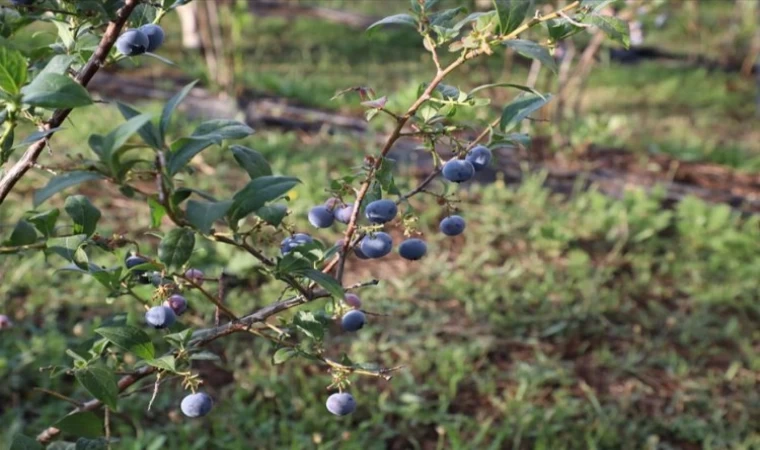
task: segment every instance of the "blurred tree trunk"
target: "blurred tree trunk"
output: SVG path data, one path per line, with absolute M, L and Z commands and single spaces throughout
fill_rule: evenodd
M 191 2 L 191 3 L 178 7 L 177 10 L 181 24 L 182 38 L 182 42 L 183 48 L 191 50 L 198 50 L 202 49 L 202 42 L 199 30 L 198 15 L 198 2 Z

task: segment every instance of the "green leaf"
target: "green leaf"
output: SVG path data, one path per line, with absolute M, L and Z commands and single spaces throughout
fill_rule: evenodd
M 520 39 L 507 40 L 503 43 L 506 47 L 513 48 L 515 51 L 524 56 L 532 59 L 536 59 L 552 71 L 556 73 L 557 69 L 556 61 L 549 52 L 548 49 L 532 41 Z
M 168 266 L 177 268 L 180 267 L 189 260 L 195 245 L 195 234 L 192 230 L 185 228 L 175 228 L 165 235 L 159 245 L 158 252 L 159 260 Z
M 475 88 L 469 92 L 468 96 L 472 96 L 479 91 L 496 87 L 510 87 L 515 88 L 520 90 L 538 95 L 543 97 L 543 94 L 531 87 L 512 83 L 493 83 L 479 86 Z
M 76 262 L 81 261 L 81 254 L 83 251 L 82 247 L 85 243 L 87 239 L 87 235 L 83 234 L 48 239 L 47 248 L 48 252 L 56 254 L 70 262 Z M 82 269 L 88 269 L 87 264 Z M 77 263 L 78 266 L 81 265 Z
M 309 337 L 316 340 L 321 341 L 324 336 L 325 327 L 323 323 L 318 320 L 313 312 L 299 311 L 294 318 L 293 322 L 299 330 Z
M 25 84 L 27 77 L 27 62 L 23 55 L 17 50 L 12 49 L 3 45 L 0 48 L 0 90 L 4 91 L 15 96 L 20 92 L 21 87 Z
M 58 192 L 70 187 L 86 181 L 99 180 L 105 178 L 100 174 L 95 172 L 83 171 L 73 171 L 58 175 L 50 179 L 45 187 L 39 190 L 35 191 L 33 198 L 33 203 L 35 208 Z
M 85 412 L 80 412 L 68 415 L 57 421 L 53 425 L 64 432 L 74 436 L 81 437 L 95 438 L 103 435 L 104 431 L 103 420 L 93 412 L 87 411 Z
M 417 27 L 417 23 L 416 19 L 412 16 L 408 14 L 398 14 L 386 17 L 370 25 L 367 29 L 368 32 L 373 29 L 382 25 L 389 25 L 396 24 L 410 26 L 415 28 Z
M 44 108 L 72 108 L 89 105 L 93 103 L 92 99 L 86 89 L 71 78 L 67 76 L 53 73 L 46 73 L 37 76 L 31 83 L 21 89 L 23 103 Z
M 132 117 L 105 136 L 101 144 L 102 152 L 101 158 L 109 167 L 113 167 L 113 159 L 115 152 L 125 144 L 129 138 L 143 128 L 146 124 L 150 122 L 151 118 L 151 114 L 142 114 L 137 116 Z
M 377 179 L 380 183 L 381 186 L 384 191 L 392 195 L 400 195 L 401 193 L 395 184 L 393 176 L 393 167 L 394 161 L 384 157 L 382 159 L 380 167 L 377 173 Z
M 285 347 L 277 350 L 274 354 L 272 360 L 273 364 L 276 365 L 281 364 L 298 355 L 298 352 L 294 349 L 289 347 Z
M 176 363 L 174 355 L 166 355 L 159 358 L 147 360 L 145 361 L 147 364 L 162 370 L 164 370 L 172 372 L 176 372 Z
M 342 299 L 345 293 L 343 288 L 337 280 L 331 276 L 315 269 L 309 269 L 300 271 L 296 272 L 296 274 L 304 276 L 314 281 L 322 287 L 333 296 L 338 299 Z
M 38 75 L 49 73 L 64 75 L 66 74 L 69 68 L 74 62 L 78 57 L 71 55 L 55 55 L 40 72 Z
M 160 119 L 158 132 L 159 132 L 160 141 L 163 141 L 170 123 L 172 115 L 179 104 L 189 93 L 198 81 L 197 79 L 187 85 L 178 93 L 173 96 L 164 106 Z
M 155 197 L 151 196 L 152 197 L 148 197 L 148 203 L 151 213 L 151 227 L 156 228 L 160 227 L 163 218 L 166 214 L 166 210 L 163 205 L 161 205 Z
M 186 329 L 176 333 L 165 335 L 164 339 L 168 342 L 174 347 L 178 348 L 186 346 L 190 341 L 192 337 L 193 332 L 191 328 Z
M 100 367 L 87 367 L 75 372 L 75 377 L 84 388 L 94 397 L 113 410 L 117 407 L 118 388 L 112 372 Z
M 247 125 L 239 121 L 224 119 L 216 119 L 201 123 L 194 131 L 192 136 L 196 137 L 214 134 L 214 135 L 218 135 L 223 139 L 242 139 L 254 133 L 253 129 Z
M 238 163 L 248 174 L 251 179 L 253 179 L 264 176 L 272 175 L 272 170 L 269 164 L 263 156 L 257 151 L 242 146 L 234 145 L 230 147 L 234 157 Z
M 232 205 L 232 201 L 214 202 L 205 202 L 193 200 L 189 200 L 187 203 L 186 215 L 189 222 L 204 234 L 209 234 L 214 222 L 220 219 L 225 215 Z
M 36 214 L 31 216 L 27 220 L 34 225 L 36 229 L 46 237 L 52 236 L 54 232 L 56 222 L 60 214 L 59 209 L 53 209 L 45 212 Z
M 36 131 L 32 133 L 22 141 L 12 146 L 11 148 L 14 149 L 27 146 L 60 130 L 65 129 L 62 127 L 57 127 L 49 130 Z
M 78 234 L 82 233 L 90 236 L 95 232 L 97 223 L 101 217 L 101 213 L 90 201 L 87 197 L 80 195 L 73 195 L 66 199 L 64 208 L 67 214 L 71 217 L 74 222 L 73 232 Z
M 462 29 L 466 25 L 477 20 L 482 16 L 487 15 L 492 15 L 493 11 L 489 12 L 475 12 L 470 14 L 466 17 L 455 24 L 454 23 L 453 30 L 458 31 Z
M 75 450 L 107 450 L 108 446 L 106 440 L 102 438 L 92 440 L 84 438 L 79 438 L 76 443 Z
M 208 135 L 197 137 L 183 137 L 172 143 L 168 161 L 167 162 L 167 170 L 170 176 L 172 176 L 179 172 L 195 155 L 212 145 L 221 143 L 220 135 Z
M 534 10 L 534 0 L 494 0 L 494 4 L 496 9 L 499 20 L 499 32 L 503 35 L 507 35 L 519 27 L 525 19 L 527 15 L 532 14 Z
M 269 224 L 275 227 L 279 226 L 284 218 L 287 214 L 287 206 L 282 204 L 276 204 L 266 205 L 260 208 L 256 211 L 256 215 Z
M 550 94 L 541 95 L 531 94 L 524 94 L 519 96 L 515 99 L 503 109 L 500 122 L 500 127 L 502 131 L 506 132 L 518 125 L 524 119 L 547 103 L 551 98 Z
M 235 194 L 229 215 L 234 222 L 263 207 L 266 203 L 276 199 L 285 194 L 295 187 L 300 182 L 299 178 L 282 176 L 263 176 L 250 181 L 245 187 Z
M 627 49 L 630 47 L 630 32 L 628 24 L 623 20 L 613 16 L 597 15 L 593 15 L 589 17 L 589 23 L 598 27 L 611 39 L 621 44 Z
M 13 438 L 11 443 L 10 450 L 43 450 L 43 446 L 36 441 L 36 440 L 21 434 L 16 434 Z
M 45 449 L 48 450 L 76 450 L 76 444 L 71 442 L 61 441 L 56 441 L 52 443 Z
M 34 226 L 25 220 L 21 220 L 16 224 L 8 242 L 13 246 L 20 246 L 32 244 L 37 241 L 38 236 Z
M 162 149 L 163 146 L 162 139 L 156 127 L 151 121 L 143 125 L 138 131 L 138 133 L 145 143 L 151 147 L 158 150 Z M 123 103 L 117 102 L 117 107 L 124 118 L 128 120 L 134 117 L 141 115 L 139 111 Z
M 149 335 L 142 330 L 133 326 L 126 325 L 117 327 L 100 327 L 94 331 L 122 349 L 133 353 L 140 358 L 148 360 L 155 358 L 155 353 L 153 344 Z

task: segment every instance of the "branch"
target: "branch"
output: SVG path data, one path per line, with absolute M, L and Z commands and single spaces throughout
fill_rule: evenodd
M 126 0 L 124 6 L 119 10 L 115 21 L 110 22 L 96 50 L 88 61 L 75 78 L 78 83 L 86 87 L 96 73 L 104 64 L 114 44 L 131 13 L 140 2 L 136 0 Z M 50 138 L 55 133 L 51 133 L 45 137 L 40 139 L 29 146 L 22 156 L 7 172 L 0 180 L 0 203 L 1 205 L 15 185 L 35 164 Z M 51 117 L 42 127 L 42 131 L 47 131 L 59 127 L 73 110 L 69 109 L 57 109 Z

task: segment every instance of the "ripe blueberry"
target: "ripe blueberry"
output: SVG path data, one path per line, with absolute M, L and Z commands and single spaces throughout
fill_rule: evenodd
M 341 203 L 340 199 L 333 197 L 327 200 L 324 204 L 324 206 L 328 208 L 330 211 L 334 211 L 337 207 L 341 205 Z
M 354 248 L 354 252 L 357 257 L 358 258 L 364 260 L 370 259 L 370 257 L 365 254 L 361 249 L 361 245 L 362 244 L 358 245 Z
M 148 37 L 145 33 L 137 29 L 131 29 L 126 31 L 117 39 L 116 44 L 118 51 L 127 56 L 136 56 L 146 52 L 150 44 Z
M 456 158 L 448 161 L 443 165 L 442 173 L 444 178 L 450 181 L 458 183 L 464 182 L 470 180 L 475 175 L 475 169 L 472 164 L 468 161 L 457 159 Z
M 334 209 L 333 213 L 335 220 L 341 223 L 345 224 L 349 224 L 353 211 L 353 205 L 346 205 L 342 206 L 339 206 Z
M 165 36 L 163 29 L 159 25 L 153 24 L 147 24 L 138 28 L 138 30 L 144 33 L 147 37 L 149 41 L 146 52 L 153 52 L 159 48 L 163 44 Z
M 349 306 L 354 308 L 355 309 L 360 309 L 362 304 L 361 300 L 360 299 L 356 294 L 350 293 L 346 293 L 344 297 L 344 303 Z
M 302 233 L 297 233 L 292 236 L 285 238 L 281 243 L 281 251 L 283 255 L 287 254 L 295 248 L 301 245 L 313 242 L 313 239 L 309 235 Z
M 0 330 L 11 328 L 13 325 L 12 321 L 10 319 L 7 315 L 0 315 Z
M 390 253 L 393 245 L 392 237 L 388 234 L 384 232 L 375 232 L 374 234 L 365 236 L 362 240 L 360 246 L 362 253 L 369 258 L 380 258 Z
M 204 278 L 204 274 L 201 270 L 193 268 L 189 268 L 185 273 L 185 277 L 191 280 L 199 286 L 203 284 Z
M 29 5 L 33 4 L 34 0 L 11 0 L 11 4 L 16 6 Z
M 439 228 L 442 233 L 448 236 L 456 236 L 460 234 L 464 231 L 466 224 L 464 219 L 460 216 L 456 215 L 452 215 L 445 218 L 440 222 Z
M 308 219 L 310 223 L 314 226 L 318 228 L 328 228 L 332 225 L 334 221 L 334 217 L 332 212 L 327 207 L 323 205 L 313 207 L 308 214 Z
M 174 312 L 171 308 L 162 305 L 153 307 L 148 310 L 145 315 L 145 319 L 147 323 L 157 329 L 167 328 L 176 322 L 176 316 Z
M 350 414 L 356 410 L 356 403 L 354 397 L 348 393 L 334 393 L 327 398 L 326 407 L 329 412 L 337 416 L 344 416 Z
M 178 294 L 173 294 L 162 304 L 170 309 L 174 312 L 176 316 L 180 316 L 186 311 L 187 307 L 187 300 L 182 296 Z
M 419 260 L 426 254 L 427 246 L 423 240 L 415 238 L 411 238 L 413 239 L 408 239 L 401 243 L 398 250 L 401 257 L 410 260 Z
M 486 167 L 490 164 L 492 158 L 492 154 L 490 150 L 486 147 L 482 145 L 477 145 L 466 155 L 465 160 L 470 162 L 473 166 L 476 172 L 481 170 Z
M 181 402 L 180 408 L 185 415 L 192 418 L 202 417 L 208 414 L 211 410 L 213 406 L 213 401 L 210 396 L 204 393 L 196 393 L 185 396 Z
M 341 325 L 344 330 L 350 332 L 355 332 L 362 328 L 366 322 L 366 318 L 365 314 L 361 311 L 357 310 L 353 310 L 348 312 L 342 317 L 341 321 Z
M 379 200 L 376 200 L 368 204 L 365 210 L 365 214 L 371 223 L 381 224 L 391 221 L 397 215 L 397 207 L 394 201 L 386 199 Z

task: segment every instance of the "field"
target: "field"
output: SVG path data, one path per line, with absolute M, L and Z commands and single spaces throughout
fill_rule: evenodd
M 371 322 L 359 334 L 347 335 L 336 328 L 329 338 L 329 355 L 390 367 L 403 365 L 390 381 L 355 377 L 351 389 L 360 406 L 355 414 L 337 420 L 323 409 L 330 377 L 321 366 L 296 358 L 280 366 L 272 364 L 273 344 L 251 335 L 233 335 L 210 346 L 222 359 L 196 362 L 207 389 L 218 402 L 213 413 L 201 422 L 187 421 L 178 410 L 182 390 L 176 380 L 165 381 L 149 411 L 153 379 L 131 390 L 110 421 L 117 449 L 648 449 L 757 449 L 760 439 L 760 216 L 690 195 L 669 203 L 667 185 L 629 189 L 615 198 L 580 182 L 569 195 L 551 190 L 545 170 L 527 172 L 516 185 L 496 170 L 495 181 L 458 188 L 468 232 L 452 240 L 436 232 L 442 213 L 428 198 L 413 201 L 430 248 L 425 261 L 408 262 L 395 255 L 371 263 L 349 259 L 346 283 L 380 279 L 380 285 L 360 291 Z M 592 69 L 577 110 L 559 121 L 528 125 L 530 133 L 544 135 L 545 159 L 575 162 L 589 145 L 618 151 L 646 166 L 647 159 L 663 155 L 677 162 L 703 162 L 720 173 L 748 177 L 760 193 L 760 130 L 757 126 L 755 80 L 732 71 L 654 60 L 626 66 L 603 57 Z M 18 431 L 33 436 L 65 414 L 71 405 L 42 391 L 54 391 L 80 401 L 89 398 L 70 375 L 52 376 L 40 367 L 71 364 L 65 349 L 84 344 L 114 311 L 140 316 L 142 305 L 127 297 L 111 298 L 95 280 L 60 270 L 62 259 L 0 254 L 0 312 L 8 314 L 17 326 L 0 334 L 0 448 Z M 416 35 L 399 30 L 364 35 L 353 28 L 309 18 L 256 17 L 243 24 L 245 65 L 241 78 L 247 95 L 272 95 L 288 104 L 361 119 L 363 113 L 354 96 L 330 100 L 341 89 L 363 85 L 391 95 L 388 108 L 399 109 L 414 99 L 418 84 L 430 78 L 433 69 Z M 322 187 L 359 163 L 388 131 L 387 123 L 376 118 L 363 135 L 260 127 L 242 143 L 263 153 L 275 171 L 299 177 L 303 183 L 291 194 L 292 224 L 307 231 L 306 211 L 327 197 Z M 689 8 L 673 6 L 668 24 L 646 35 L 645 42 L 671 51 L 719 58 L 731 12 L 719 1 L 703 2 L 693 18 Z M 232 310 L 246 313 L 279 297 L 281 285 L 260 278 L 253 259 L 211 241 L 201 241 L 192 263 L 214 277 L 224 269 L 242 280 L 225 301 Z M 115 186 L 90 182 L 78 188 L 103 211 L 103 233 L 127 233 L 153 245 L 150 211 L 144 201 L 124 197 Z M 106 133 L 123 119 L 115 107 L 99 105 L 77 109 L 42 162 L 48 168 L 64 167 L 90 151 L 84 142 L 91 133 Z M 199 175 L 186 183 L 221 196 L 238 190 L 246 181 L 229 154 L 216 148 L 193 161 Z M 29 175 L 0 210 L 0 229 L 4 238 L 31 204 L 31 194 L 51 176 L 41 169 Z M 456 74 L 451 83 L 467 89 L 505 76 L 505 60 L 498 56 Z M 178 39 L 169 39 L 165 56 L 214 91 L 200 57 L 181 51 Z M 144 60 L 139 67 L 124 63 L 120 70 L 132 78 L 177 74 L 158 60 Z M 213 306 L 192 295 L 188 325 L 202 327 L 213 318 Z M 492 90 L 492 108 L 462 112 L 465 120 L 480 120 L 510 99 L 510 91 Z M 398 164 L 396 175 L 402 190 L 413 187 L 421 169 Z M 171 126 L 177 134 L 191 131 L 201 120 L 185 111 Z M 508 70 L 510 81 L 524 83 L 529 66 L 515 63 Z M 363 0 L 352 7 L 369 15 L 391 13 Z M 329 244 L 340 238 L 341 228 L 313 233 Z M 134 99 L 140 109 L 158 113 L 161 104 Z M 547 72 L 537 82 L 551 92 L 556 86 Z M 118 264 L 117 256 L 103 256 L 98 264 Z M 61 207 L 65 196 L 57 195 L 47 205 Z M 350 9 L 347 2 L 327 2 L 323 5 Z M 176 18 L 169 16 L 166 29 L 177 30 Z M 148 285 L 137 294 L 150 298 Z M 693 19 L 702 28 L 688 31 Z

